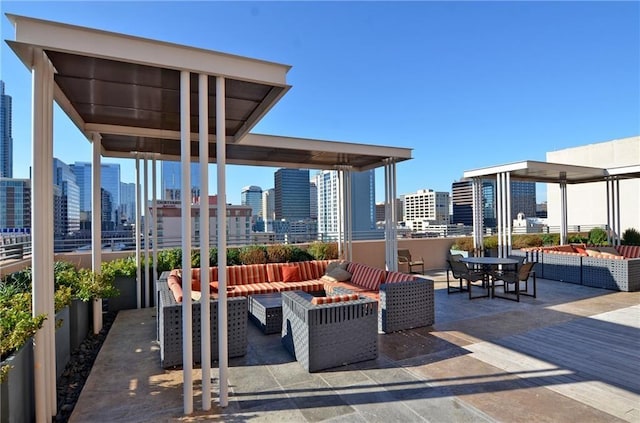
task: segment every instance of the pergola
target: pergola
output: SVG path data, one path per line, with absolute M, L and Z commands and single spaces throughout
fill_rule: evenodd
M 473 207 L 473 222 L 474 248 L 483 249 L 482 180 L 487 179 L 496 179 L 496 198 L 498 241 L 498 253 L 500 257 L 507 257 L 511 252 L 511 235 L 512 229 L 511 212 L 511 180 L 559 184 L 560 190 L 560 217 L 560 244 L 567 243 L 568 228 L 567 213 L 567 185 L 600 182 L 607 182 L 607 196 L 606 201 L 608 234 L 610 242 L 619 245 L 620 223 L 620 199 L 619 180 L 624 179 L 635 179 L 640 178 L 640 165 L 611 168 L 602 168 L 535 161 L 524 161 L 513 163 L 466 171 L 463 177 L 472 179 Z
M 212 51 L 14 15 L 6 15 L 15 27 L 15 40 L 6 42 L 32 73 L 33 87 L 33 132 L 32 223 L 33 313 L 53 316 L 53 211 L 52 207 L 53 101 L 57 103 L 92 144 L 92 268 L 99 272 L 101 264 L 100 197 L 100 162 L 102 156 L 135 159 L 136 165 L 137 229 L 144 208 L 145 222 L 153 219 L 156 204 L 155 173 L 157 159 L 181 160 L 183 192 L 190 192 L 190 161 L 200 161 L 202 193 L 208 193 L 208 163 L 217 163 L 218 227 L 226 228 L 226 163 L 234 164 L 338 170 L 343 198 L 341 206 L 342 227 L 339 245 L 345 258 L 350 259 L 350 173 L 384 166 L 386 205 L 386 265 L 391 271 L 397 268 L 397 243 L 395 229 L 396 163 L 411 159 L 411 149 L 255 134 L 249 132 L 289 89 L 285 79 L 290 66 Z M 53 319 L 49 319 L 35 337 L 34 349 L 37 422 L 49 421 L 56 412 L 56 396 Z M 219 328 L 220 406 L 228 404 L 226 296 L 226 233 L 222 230 L 217 237 L 219 272 Z M 183 308 L 183 334 L 184 413 L 193 412 L 191 286 L 185 284 Z M 183 272 L 190 273 L 191 203 L 182 201 L 182 226 Z M 209 302 L 202 301 L 202 375 L 210 374 L 209 327 Z M 211 378 L 202 376 L 202 409 L 211 408 Z M 200 232 L 209 234 L 209 209 L 202 206 Z M 101 300 L 94 301 L 94 331 L 101 329 Z M 152 165 L 152 216 L 148 215 L 148 164 Z M 200 238 L 200 251 L 209 251 L 209 238 Z M 208 272 L 202 269 L 202 287 L 208 286 Z M 138 236 L 136 256 L 140 258 L 141 246 Z M 146 235 L 144 248 L 148 254 L 149 244 Z M 140 173 L 144 176 L 142 200 Z

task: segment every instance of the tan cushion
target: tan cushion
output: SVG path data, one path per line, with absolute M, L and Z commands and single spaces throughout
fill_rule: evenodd
M 591 257 L 595 257 L 599 255 L 600 253 L 600 251 L 593 249 L 586 249 L 586 251 L 587 255 Z
M 335 279 L 335 281 L 339 281 L 340 282 L 349 280 L 351 278 L 352 274 L 346 270 L 343 269 L 339 267 L 337 267 L 326 273 L 326 276 L 328 276 Z

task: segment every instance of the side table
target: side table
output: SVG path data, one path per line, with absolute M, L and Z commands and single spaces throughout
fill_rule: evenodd
M 248 310 L 251 320 L 262 330 L 264 334 L 269 334 L 280 333 L 282 329 L 282 300 L 281 293 L 269 293 L 267 294 L 258 294 L 249 296 L 248 305 Z

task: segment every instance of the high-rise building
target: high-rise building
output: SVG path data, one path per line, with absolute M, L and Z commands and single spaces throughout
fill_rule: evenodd
M 182 177 L 181 162 L 175 161 L 162 161 L 161 170 L 161 200 L 182 200 Z M 201 187 L 200 170 L 199 163 L 190 163 L 190 169 L 191 201 L 196 203 L 201 194 L 200 191 Z M 207 195 L 207 193 L 203 193 L 202 195 Z
M 12 127 L 12 100 L 11 96 L 5 94 L 4 82 L 0 80 L 0 177 L 5 178 L 13 178 L 13 150 Z
M 427 225 L 449 225 L 449 193 L 423 189 L 413 193 L 404 195 L 404 220 L 409 228 L 415 231 L 423 231 Z
M 136 184 L 132 182 L 120 182 L 120 209 L 119 213 L 120 223 L 127 222 L 131 223 L 135 221 L 136 217 Z
M 0 217 L 0 231 L 7 231 L 11 232 L 18 231 L 30 231 L 31 225 L 31 185 L 29 179 L 0 178 Z
M 275 187 L 275 216 L 276 220 L 285 219 L 290 221 L 310 219 L 310 198 L 309 175 L 309 170 L 295 169 L 283 169 L 276 170 L 274 177 Z
M 110 206 L 110 216 L 104 215 L 106 206 L 102 203 L 103 227 L 110 226 L 115 228 L 118 222 L 118 212 L 120 201 L 120 165 L 115 163 L 101 163 L 101 188 L 105 190 L 108 194 L 108 199 Z M 76 162 L 69 166 L 75 175 L 77 184 L 80 191 L 80 210 L 81 214 L 86 220 L 91 214 L 92 182 L 92 164 L 88 162 Z M 105 222 L 112 222 L 110 225 Z
M 53 162 L 54 204 L 54 237 L 60 238 L 77 233 L 80 229 L 80 189 L 76 182 L 76 177 L 70 166 L 55 157 Z
M 262 217 L 262 187 L 252 185 L 243 187 L 241 191 L 241 205 L 246 205 L 251 207 L 252 211 L 252 217 Z
M 463 224 L 469 226 L 473 226 L 473 212 L 472 181 L 468 179 L 463 180 L 452 183 L 452 203 L 453 212 L 452 223 L 457 224 Z M 512 220 L 517 218 L 518 213 L 523 213 L 527 217 L 535 217 L 536 213 L 536 191 L 534 182 L 516 181 L 511 181 L 511 218 Z M 485 228 L 494 228 L 497 224 L 496 216 L 497 216 L 496 182 L 492 180 L 482 180 L 482 196 L 483 220 Z
M 376 205 L 376 222 L 384 222 L 386 219 L 386 207 L 384 202 L 377 202 Z M 396 216 L 396 221 L 401 223 L 404 219 L 403 208 L 403 200 L 398 198 L 395 200 Z
M 310 218 L 316 220 L 317 220 L 318 216 L 318 200 L 317 198 L 318 194 L 317 185 L 314 179 L 310 181 Z
M 351 178 L 352 232 L 354 239 L 361 239 L 377 237 L 378 232 L 376 228 L 375 201 L 375 174 L 373 170 L 361 172 L 351 172 Z M 315 177 L 315 183 L 317 187 L 318 221 L 318 233 L 325 239 L 330 239 L 338 235 L 340 218 L 339 201 L 339 180 L 337 171 L 326 170 L 318 173 Z
M 271 188 L 270 189 L 264 190 L 262 194 L 262 213 L 263 219 L 267 225 L 265 225 L 265 232 L 268 228 L 269 222 L 273 222 L 275 218 L 275 189 Z

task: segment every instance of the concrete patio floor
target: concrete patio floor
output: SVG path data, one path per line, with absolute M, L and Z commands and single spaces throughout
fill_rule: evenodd
M 249 347 L 246 357 L 230 359 L 230 405 L 222 410 L 216 402 L 218 370 L 212 370 L 214 402 L 210 411 L 183 416 L 182 370 L 163 370 L 160 366 L 154 308 L 120 312 L 100 352 L 70 420 L 74 422 L 220 421 L 367 422 L 476 422 L 480 421 L 591 422 L 640 421 L 640 293 L 614 292 L 554 281 L 538 279 L 538 299 L 525 298 L 519 303 L 498 299 L 468 299 L 467 295 L 447 294 L 443 272 L 430 272 L 427 276 L 436 280 L 436 322 L 434 326 L 379 336 L 379 359 L 309 374 L 281 346 L 279 334 L 265 336 L 249 322 Z M 202 407 L 196 386 L 195 411 Z M 200 369 L 195 369 L 194 380 L 201 381 Z

